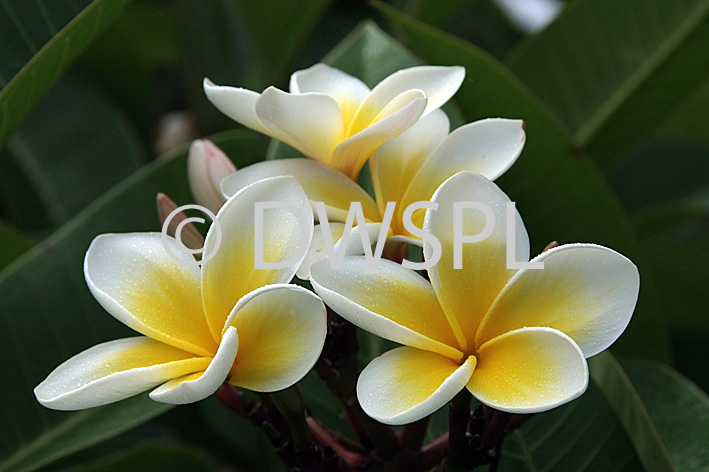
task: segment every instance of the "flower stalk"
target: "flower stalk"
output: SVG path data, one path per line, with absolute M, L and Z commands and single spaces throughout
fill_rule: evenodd
M 464 454 L 466 446 L 466 436 L 468 424 L 470 417 L 470 407 L 471 395 L 467 389 L 463 389 L 452 399 L 449 405 L 449 425 L 448 448 L 448 456 L 443 466 L 443 470 L 452 472 L 465 470 L 463 466 L 464 462 Z

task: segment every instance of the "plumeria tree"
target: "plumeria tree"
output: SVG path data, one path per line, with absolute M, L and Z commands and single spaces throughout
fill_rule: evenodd
M 0 471 L 67 470 L 430 471 L 705 470 L 709 465 L 705 441 L 709 420 L 706 368 L 706 211 L 706 51 L 703 47 L 709 12 L 705 2 L 578 0 L 571 2 L 408 2 L 307 2 L 87 0 L 32 3 L 9 0 L 0 8 L 0 243 L 1 354 L 9 373 L 0 387 Z

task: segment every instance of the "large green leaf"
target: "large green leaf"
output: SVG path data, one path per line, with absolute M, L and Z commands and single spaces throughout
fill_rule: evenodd
M 622 363 L 628 376 L 645 406 L 663 441 L 677 470 L 682 471 L 705 471 L 709 469 L 709 448 L 707 448 L 707 432 L 709 428 L 709 396 L 668 366 L 644 361 L 626 361 Z
M 569 129 L 577 145 L 587 147 L 587 151 L 602 166 L 608 166 L 641 140 L 670 113 L 703 86 L 709 76 L 709 56 L 706 52 L 706 43 L 709 38 L 709 3 L 704 0 L 631 0 L 620 2 L 613 0 L 580 0 L 569 5 L 554 23 L 510 55 L 507 63 L 554 111 Z
M 132 470 L 156 472 L 215 472 L 219 469 L 216 463 L 204 453 L 196 449 L 186 448 L 184 444 L 164 442 L 151 441 L 112 454 L 104 459 L 89 463 L 62 469 L 62 472 L 123 472 L 127 470 Z
M 517 205 L 530 235 L 533 253 L 538 253 L 549 241 L 570 242 L 596 242 L 620 251 L 638 264 L 644 281 L 637 310 L 629 328 L 620 339 L 616 349 L 662 359 L 667 357 L 668 347 L 664 326 L 652 286 L 652 278 L 635 241 L 625 214 L 592 162 L 575 155 L 570 138 L 553 116 L 505 66 L 477 48 L 408 17 L 380 2 L 375 2 L 377 6 L 408 39 L 413 49 L 430 64 L 463 65 L 467 72 L 466 79 L 455 99 L 467 121 L 499 116 L 524 119 L 527 133 L 525 148 L 520 158 L 508 172 L 497 181 L 500 186 Z
M 537 415 L 505 440 L 500 470 L 513 471 L 623 470 L 696 471 L 706 470 L 709 464 L 709 455 L 706 448 L 706 429 L 709 425 L 709 401 L 706 395 L 667 366 L 641 361 L 622 362 L 627 372 L 607 353 L 602 358 L 590 360 L 593 382 L 582 397 L 563 407 Z
M 333 0 L 311 0 L 300 2 L 285 0 L 264 1 L 256 0 L 203 0 L 198 2 L 185 0 L 181 3 L 187 58 L 187 91 L 192 104 L 191 108 L 198 111 L 207 129 L 216 131 L 235 124 L 217 110 L 206 99 L 202 90 L 202 78 L 207 77 L 219 84 L 239 86 L 260 91 L 270 85 L 286 87 L 288 77 L 304 52 L 308 42 L 329 6 Z
M 430 0 L 418 0 L 414 1 L 394 2 L 395 6 L 414 18 L 479 46 L 499 58 L 503 58 L 522 37 L 521 32 L 513 26 L 494 0 L 454 0 L 450 1 Z M 400 2 L 403 6 L 399 7 Z
M 66 68 L 110 22 L 130 0 L 62 0 L 29 2 L 25 0 L 3 0 L 0 4 L 0 34 L 3 38 L 0 42 L 0 87 L 0 147 L 34 105 Z
M 709 346 L 706 341 L 709 334 L 709 318 L 706 311 L 709 300 L 706 283 L 709 277 L 709 189 L 706 185 L 703 190 L 685 198 L 659 204 L 646 208 L 636 219 L 637 232 L 642 236 L 641 243 L 655 271 L 662 294 L 661 303 L 668 315 L 667 323 L 671 330 L 674 363 L 675 367 L 705 389 L 709 388 L 709 373 L 705 361 L 709 356 Z
M 303 51 L 306 43 L 312 33 L 333 0 L 311 0 L 296 2 L 289 0 L 274 0 L 270 1 L 254 0 L 239 0 L 233 2 L 248 36 L 248 49 L 253 52 L 251 67 L 246 78 L 246 85 L 279 83 L 287 77 Z
M 589 365 L 592 379 L 603 395 L 611 410 L 615 415 L 616 419 L 626 433 L 639 460 L 647 472 L 655 472 L 670 471 L 674 469 L 671 459 L 647 410 L 638 394 L 620 365 L 609 352 L 604 352 L 590 360 Z
M 97 85 L 125 110 L 138 129 L 145 142 L 155 141 L 154 128 L 160 113 L 165 113 L 165 102 L 168 97 L 172 101 L 177 93 L 173 86 L 165 86 L 165 72 L 178 67 L 181 57 L 180 30 L 174 10 L 170 3 L 157 0 L 146 0 L 129 4 L 103 34 L 96 38 L 71 68 L 72 73 L 88 79 Z
M 631 444 L 597 387 L 592 383 L 582 397 L 566 405 L 547 412 L 535 415 L 519 429 L 510 434 L 504 441 L 500 470 L 507 472 L 528 472 L 609 471 L 620 470 L 626 472 L 644 470 L 635 455 Z
M 32 245 L 26 237 L 16 230 L 5 223 L 0 221 L 0 247 L 2 247 L 2 251 L 0 253 L 0 271 L 21 255 L 32 247 Z
M 98 91 L 84 83 L 65 77 L 58 82 L 11 138 L 0 156 L 0 193 L 2 200 L 1 209 L 16 226 L 25 230 L 38 230 L 54 228 L 62 224 L 111 187 L 134 172 L 148 158 L 134 130 L 117 108 Z
M 132 332 L 105 312 L 91 296 L 83 280 L 82 265 L 84 253 L 91 240 L 101 232 L 156 231 L 160 229 L 153 202 L 158 191 L 167 192 L 179 205 L 191 202 L 186 179 L 186 149 L 144 167 L 100 198 L 40 245 L 33 249 L 0 275 L 0 355 L 5 365 L 5 381 L 0 384 L 0 471 L 32 470 L 55 459 L 114 435 L 165 410 L 165 406 L 150 401 L 143 396 L 109 406 L 71 413 L 51 411 L 42 407 L 36 402 L 32 390 L 54 367 L 71 356 L 97 343 L 128 335 Z M 265 148 L 265 142 L 251 132 L 239 131 L 215 137 L 215 141 L 234 157 L 238 166 L 246 165 Z

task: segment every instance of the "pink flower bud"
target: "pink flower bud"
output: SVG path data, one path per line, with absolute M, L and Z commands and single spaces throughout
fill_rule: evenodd
M 220 183 L 223 178 L 237 170 L 226 155 L 213 143 L 206 139 L 193 141 L 190 147 L 188 159 L 188 180 L 191 191 L 197 203 L 216 213 L 226 201 L 220 190 Z

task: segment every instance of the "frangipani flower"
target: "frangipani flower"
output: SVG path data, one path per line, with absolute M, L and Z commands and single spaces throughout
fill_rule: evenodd
M 403 344 L 373 360 L 362 372 L 357 385 L 357 396 L 366 413 L 383 423 L 400 424 L 416 421 L 439 409 L 465 387 L 484 404 L 505 412 L 524 413 L 546 411 L 580 396 L 588 386 L 588 370 L 585 358 L 599 353 L 615 341 L 629 323 L 637 298 L 639 286 L 638 270 L 629 259 L 605 247 L 589 244 L 566 244 L 547 251 L 533 259 L 544 264 L 544 269 L 506 269 L 506 219 L 504 209 L 509 199 L 497 186 L 478 174 L 463 172 L 447 180 L 437 191 L 431 201 L 439 204 L 437 211 L 427 211 L 423 228 L 441 241 L 442 259 L 428 272 L 430 283 L 417 273 L 391 261 L 381 260 L 378 269 L 369 269 L 363 257 L 348 257 L 340 270 L 333 269 L 328 260 L 315 263 L 311 268 L 311 281 L 318 295 L 340 315 L 362 328 L 384 338 Z M 453 269 L 453 203 L 462 201 L 481 202 L 494 210 L 495 224 L 492 234 L 481 242 L 462 245 L 462 269 Z M 518 261 L 529 260 L 529 240 L 519 214 L 515 214 L 514 244 Z M 479 234 L 486 224 L 482 213 L 470 209 L 463 217 L 463 235 Z M 429 261 L 434 253 L 432 244 L 424 243 L 424 258 Z
M 292 175 L 300 182 L 312 202 L 324 202 L 329 221 L 345 222 L 351 201 L 361 202 L 370 241 L 375 242 L 380 231 L 388 202 L 397 202 L 390 226 L 390 242 L 404 242 L 422 245 L 421 240 L 404 227 L 404 211 L 413 203 L 430 200 L 437 188 L 447 179 L 459 172 L 467 170 L 481 174 L 492 180 L 500 176 L 516 161 L 525 144 L 524 124 L 521 120 L 495 119 L 480 120 L 460 127 L 449 134 L 449 120 L 443 111 L 436 110 L 397 137 L 391 139 L 379 147 L 369 161 L 376 200 L 372 199 L 359 185 L 324 165 L 304 159 L 289 159 L 261 162 L 241 169 L 223 180 L 221 186 L 223 193 L 228 196 L 260 179 L 280 175 Z M 308 255 L 297 275 L 302 278 L 308 278 L 310 264 L 327 256 L 322 230 L 316 228 Z M 353 233 L 350 237 L 345 253 L 349 255 L 364 254 L 360 237 Z M 333 241 L 338 241 L 345 229 L 342 223 L 330 223 Z M 411 215 L 412 223 L 419 228 L 423 225 L 424 210 L 420 208 Z
M 190 255 L 180 251 L 175 240 L 168 237 L 167 243 L 177 260 L 168 255 L 159 233 L 110 234 L 98 236 L 87 251 L 84 270 L 89 289 L 100 304 L 117 319 L 143 335 L 99 344 L 69 359 L 54 370 L 34 391 L 38 401 L 48 408 L 63 410 L 83 409 L 117 401 L 158 386 L 149 395 L 155 401 L 178 404 L 198 401 L 214 393 L 225 380 L 240 387 L 266 392 L 284 389 L 298 381 L 312 368 L 323 347 L 326 331 L 325 311 L 321 300 L 311 292 L 289 283 L 296 269 L 258 270 L 254 269 L 254 203 L 266 200 L 288 202 L 306 212 L 310 207 L 306 196 L 295 180 L 288 176 L 263 181 L 248 187 L 227 201 L 215 218 L 224 235 L 216 254 L 199 269 Z M 264 258 L 268 261 L 281 261 L 294 252 L 300 232 L 290 212 L 270 210 L 264 213 Z M 216 222 L 210 228 L 205 241 L 206 255 L 214 251 L 219 239 Z
M 361 80 L 321 63 L 297 72 L 290 77 L 290 94 L 270 86 L 261 94 L 241 88 L 214 85 L 209 79 L 204 79 L 204 89 L 209 100 L 222 112 L 242 125 L 282 141 L 309 157 L 339 170 L 352 179 L 356 179 L 362 167 L 372 152 L 387 139 L 398 135 L 429 113 L 446 103 L 456 93 L 464 78 L 465 70 L 461 67 L 422 66 L 401 70 L 389 76 L 371 90 Z

